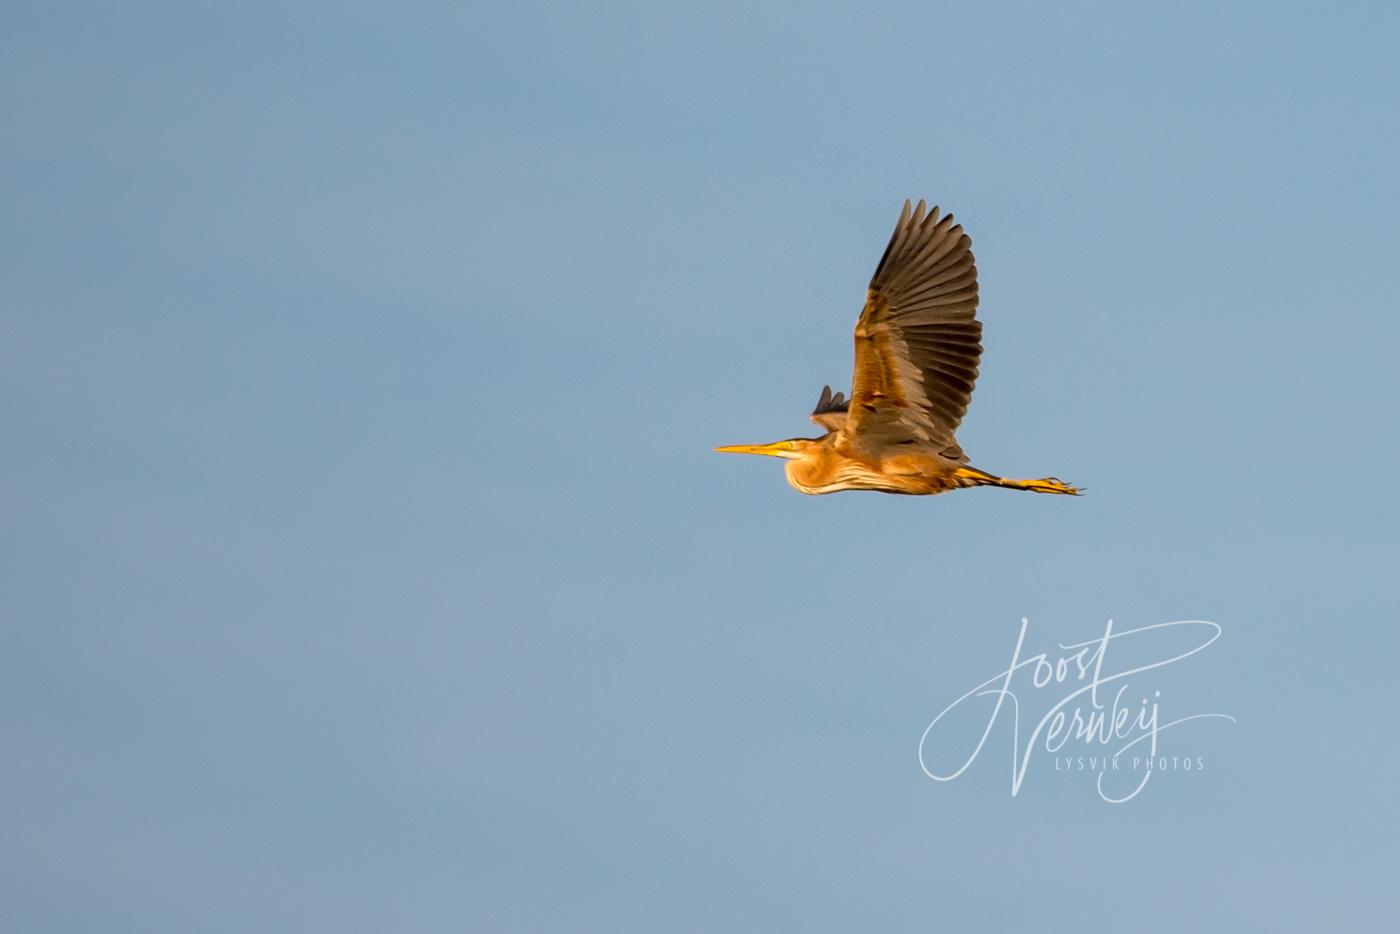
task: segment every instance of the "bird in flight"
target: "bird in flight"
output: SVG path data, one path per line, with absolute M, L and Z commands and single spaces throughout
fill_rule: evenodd
M 981 352 L 981 324 L 976 318 L 978 286 L 970 238 L 949 214 L 941 215 L 937 206 L 928 212 L 922 200 L 914 207 L 907 200 L 889 243 L 869 285 L 866 302 L 855 328 L 855 362 L 850 398 L 825 386 L 811 420 L 827 431 L 821 438 L 794 438 L 766 444 L 721 446 L 719 452 L 765 455 L 784 459 L 787 480 L 796 490 L 815 495 L 852 489 L 927 496 L 970 486 L 992 486 L 1043 493 L 1077 495 L 1082 491 L 1055 478 L 1007 479 L 972 467 L 954 436 L 973 394 Z

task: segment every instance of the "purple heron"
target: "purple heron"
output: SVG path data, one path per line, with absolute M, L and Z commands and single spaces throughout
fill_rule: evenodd
M 1077 495 L 1082 491 L 1053 477 L 1034 479 L 1005 479 L 970 466 L 954 435 L 967 409 L 979 371 L 981 324 L 976 318 L 978 286 L 970 238 L 949 214 L 941 216 L 937 206 L 927 213 L 922 199 L 916 207 L 906 201 L 889 243 L 870 282 L 866 302 L 855 328 L 855 362 L 850 398 L 825 386 L 811 420 L 827 431 L 821 438 L 794 438 L 766 444 L 721 446 L 719 452 L 765 455 L 784 459 L 787 481 L 797 490 L 812 495 L 852 490 L 928 495 L 970 486 L 992 486 L 1043 493 Z

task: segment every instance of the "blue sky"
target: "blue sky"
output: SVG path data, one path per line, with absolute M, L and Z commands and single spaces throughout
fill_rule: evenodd
M 1389 725 L 1397 601 L 1394 257 L 1399 249 L 1396 12 L 1380 3 L 1318 11 L 1296 5 L 557 5 L 18 4 L 0 31 L 0 355 L 5 587 L 0 591 L 1 915 L 5 929 L 36 931 L 638 931 L 1061 930 L 1130 920 L 1138 930 L 1380 930 L 1398 909 L 1385 853 L 1397 831 Z M 975 240 L 987 351 L 961 440 L 976 465 L 1007 476 L 1057 475 L 1090 488 L 1080 500 L 981 489 L 937 498 L 797 495 L 772 462 L 716 456 L 711 446 L 801 435 L 823 383 L 846 389 L 862 291 L 906 196 L 952 209 Z M 1003 732 L 961 779 L 935 784 L 918 769 L 917 741 L 937 711 L 1005 664 L 1023 616 L 1040 650 L 1123 627 L 1199 617 L 1222 625 L 1220 641 L 1162 675 L 1163 705 L 1236 717 L 1180 736 L 1205 771 L 1161 774 L 1131 803 L 1105 805 L 1088 776 L 1055 773 L 1046 755 L 1011 797 Z

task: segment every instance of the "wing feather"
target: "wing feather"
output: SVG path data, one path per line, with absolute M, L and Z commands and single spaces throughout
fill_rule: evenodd
M 844 393 L 838 391 L 833 395 L 830 386 L 824 386 L 821 397 L 810 417 L 811 421 L 830 432 L 839 431 L 846 425 L 849 400 L 845 400 Z
M 954 434 L 965 413 L 975 386 L 981 352 L 981 323 L 976 320 L 978 285 L 970 239 L 951 215 L 906 201 L 889 243 L 871 281 L 866 303 L 855 330 L 855 370 L 844 432 L 846 439 L 870 455 L 891 444 L 916 441 L 960 462 L 966 462 Z

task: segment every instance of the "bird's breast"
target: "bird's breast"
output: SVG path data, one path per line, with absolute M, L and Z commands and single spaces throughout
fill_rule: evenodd
M 948 465 L 940 459 L 919 452 L 885 457 L 874 463 L 868 463 L 860 459 L 834 456 L 813 460 L 793 460 L 786 464 L 786 476 L 791 486 L 803 493 L 817 495 L 848 490 L 864 490 L 917 495 L 926 495 L 944 492 L 956 486 Z

